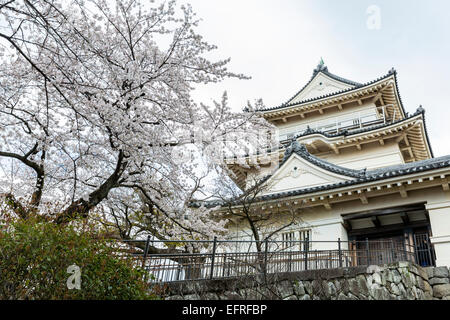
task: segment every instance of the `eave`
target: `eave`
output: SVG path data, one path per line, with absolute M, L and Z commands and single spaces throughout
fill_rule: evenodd
M 362 206 L 369 204 L 372 198 L 384 196 L 392 194 L 397 194 L 402 198 L 408 198 L 410 191 L 419 190 L 435 187 L 441 187 L 444 192 L 450 192 L 450 167 L 446 167 L 438 169 L 390 178 L 383 179 L 372 181 L 349 183 L 349 186 L 337 187 L 330 187 L 322 191 L 313 191 L 299 195 L 288 195 L 276 197 L 278 195 L 271 195 L 272 199 L 262 199 L 252 205 L 254 211 L 265 211 L 276 210 L 280 212 L 290 210 L 294 210 L 298 211 L 304 208 L 319 207 L 323 207 L 328 210 L 332 210 L 333 206 L 339 203 L 354 201 L 360 201 Z M 219 212 L 226 212 L 225 208 L 220 208 L 220 206 L 216 206 Z M 241 206 L 237 205 L 232 208 L 238 211 Z
M 297 137 L 296 140 L 307 146 L 308 152 L 314 155 L 331 152 L 339 153 L 343 148 L 355 148 L 355 152 L 362 149 L 367 144 L 376 142 L 382 144 L 394 139 L 399 143 L 405 162 L 411 162 L 429 159 L 433 157 L 425 124 L 424 112 L 423 108 L 408 118 L 389 124 L 359 130 L 347 135 L 343 133 L 331 135 L 319 132 L 311 132 Z M 275 151 L 265 156 L 261 155 L 250 156 L 226 160 L 228 166 L 237 176 L 234 181 L 241 189 L 245 189 L 246 172 L 256 166 L 262 166 L 269 165 L 268 159 L 276 159 L 278 151 L 278 159 L 279 163 L 283 159 L 286 148 L 282 147 L 277 151 Z M 319 144 L 325 147 L 325 152 L 315 146 Z M 243 168 L 242 164 L 246 164 L 247 168 Z
M 362 105 L 364 99 L 381 100 L 383 105 L 392 105 L 394 110 L 388 110 L 393 117 L 395 112 L 395 120 L 401 119 L 405 117 L 405 113 L 398 90 L 397 85 L 396 72 L 392 71 L 385 76 L 363 85 L 348 89 L 342 91 L 292 104 L 288 104 L 277 107 L 264 109 L 259 111 L 264 118 L 269 121 L 274 121 L 284 119 L 295 116 L 299 116 L 303 118 L 307 117 L 309 113 L 316 112 L 324 113 L 326 109 L 333 108 L 343 109 L 346 104 L 357 102 Z

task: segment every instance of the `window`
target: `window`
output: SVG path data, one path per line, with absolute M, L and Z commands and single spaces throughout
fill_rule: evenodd
M 312 246 L 312 242 L 311 244 L 312 239 L 311 237 L 312 233 L 310 229 L 306 230 L 303 230 L 299 231 L 299 240 L 304 242 L 300 242 L 300 250 L 303 251 L 306 249 L 306 240 L 310 241 L 309 242 L 309 245 L 308 250 L 311 250 Z
M 297 250 L 304 251 L 306 247 L 305 247 L 307 238 L 309 241 L 309 246 L 308 250 L 311 250 L 312 246 L 311 239 L 311 235 L 312 233 L 310 229 L 307 230 L 293 231 L 286 232 L 281 234 L 282 242 L 282 249 L 285 250 L 289 249 L 290 250 Z
M 295 232 L 291 231 L 293 232 L 288 232 L 282 233 L 282 248 L 283 250 L 288 249 L 293 249 L 295 245 L 296 244 L 292 242 L 296 240 L 295 237 Z

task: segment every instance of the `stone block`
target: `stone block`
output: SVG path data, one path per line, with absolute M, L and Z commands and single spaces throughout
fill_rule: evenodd
M 433 297 L 431 293 L 429 292 L 424 292 L 424 300 L 433 300 Z
M 391 271 L 393 281 L 395 284 L 399 284 L 401 282 L 402 278 L 399 272 L 399 271 L 394 269 L 393 271 L 392 269 L 392 273 Z
M 401 293 L 399 288 L 395 283 L 391 283 L 390 285 L 390 289 L 391 293 L 395 294 L 396 295 L 400 295 Z
M 184 300 L 184 299 L 183 297 L 179 295 L 174 295 L 176 296 L 170 296 L 164 299 L 167 300 Z
M 292 295 L 294 295 L 294 291 L 292 283 L 289 281 L 282 281 L 276 286 L 277 292 L 280 298 L 283 299 Z
M 421 276 L 416 276 L 416 282 L 417 288 L 418 286 L 421 290 L 425 291 L 425 282 Z
M 449 278 L 437 278 L 435 277 L 430 280 L 429 281 L 430 285 L 434 286 L 435 285 L 442 284 L 446 284 L 450 283 Z
M 202 300 L 219 300 L 219 298 L 217 294 L 215 293 L 207 293 L 201 296 Z
M 184 296 L 184 300 L 201 300 L 200 296 L 197 294 L 190 294 L 192 295 L 188 295 Z
M 433 286 L 433 296 L 436 298 L 441 298 L 450 295 L 450 284 L 439 284 L 441 285 L 437 285 Z
M 428 279 L 431 279 L 433 277 L 433 273 L 434 267 L 428 267 L 424 268 L 424 269 L 427 275 Z
M 400 261 L 399 263 L 398 261 L 398 268 L 408 268 L 411 264 L 408 262 L 404 261 Z
M 295 295 L 300 296 L 301 296 L 307 293 L 304 286 L 302 282 L 296 282 L 295 284 L 294 282 L 293 288 Z
M 409 271 L 410 272 L 416 274 L 414 275 L 419 275 L 419 270 L 415 265 L 411 264 L 408 269 Z
M 418 269 L 419 273 L 419 276 L 423 278 L 424 280 L 428 280 L 429 279 L 428 272 L 424 269 L 426 268 L 419 267 Z
M 349 292 L 348 297 L 350 300 L 360 300 L 358 297 L 350 293 Z
M 241 295 L 234 291 L 226 291 L 221 295 L 219 296 L 220 300 L 241 300 L 243 299 Z
M 304 281 L 303 284 L 304 287 L 306 292 L 310 295 L 312 295 L 313 291 L 313 287 L 311 282 L 307 281 Z
M 341 292 L 341 294 L 340 292 L 337 298 L 337 300 L 350 300 L 350 298 L 345 295 L 345 294 Z
M 299 298 L 298 300 L 311 300 L 311 299 L 310 295 L 306 294 L 300 297 Z
M 402 277 L 402 281 L 404 284 L 406 288 L 411 288 L 411 287 L 416 285 L 416 280 L 414 274 L 413 274 L 409 272 L 403 272 Z
M 444 267 L 438 267 L 434 268 L 433 273 L 433 277 L 444 278 L 448 278 L 449 274 L 449 271 L 447 267 L 443 266 Z
M 386 288 L 382 287 L 378 287 L 376 288 L 372 288 L 370 291 L 371 295 L 374 299 L 375 300 L 391 300 L 391 297 L 389 293 Z
M 326 295 L 331 297 L 336 295 L 337 291 L 335 286 L 333 282 L 328 282 L 325 287 L 327 291 Z
M 414 300 L 416 299 L 416 295 L 415 297 L 413 290 L 411 288 L 407 288 L 406 291 L 406 299 L 409 300 Z
M 373 279 L 373 283 L 380 284 L 378 285 L 383 285 L 382 280 L 381 274 L 377 272 L 378 273 L 373 273 L 372 277 Z
M 432 287 L 429 283 L 428 281 L 424 281 L 424 291 L 429 293 L 432 294 Z
M 406 299 L 407 295 L 406 290 L 403 284 L 403 282 L 402 284 L 401 282 L 397 284 L 400 294 L 399 295 L 403 298 L 401 299 Z
M 367 267 L 366 273 L 380 273 L 385 270 L 381 267 L 377 265 L 371 265 Z
M 336 280 L 333 281 L 334 284 L 337 291 L 337 292 L 341 292 L 342 290 L 341 282 L 340 281 L 336 279 Z
M 346 296 L 350 291 L 350 289 L 349 280 L 345 279 L 342 279 L 340 282 L 340 291 L 344 293 Z
M 425 300 L 425 294 L 422 290 L 418 289 L 416 291 L 417 295 L 417 299 L 420 300 Z

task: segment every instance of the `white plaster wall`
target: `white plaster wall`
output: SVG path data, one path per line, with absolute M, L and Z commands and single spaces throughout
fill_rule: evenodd
M 300 130 L 305 130 L 309 125 L 312 129 L 316 128 L 316 124 L 320 125 L 332 124 L 336 122 L 336 118 L 341 119 L 349 119 L 358 117 L 359 112 L 361 115 L 370 114 L 376 114 L 376 107 L 374 103 L 365 103 L 361 106 L 356 103 L 353 105 L 346 105 L 342 111 L 340 111 L 336 108 L 329 109 L 325 109 L 324 114 L 322 115 L 318 113 L 313 115 L 314 114 L 308 114 L 305 119 L 299 118 L 288 118 L 287 123 L 279 122 L 275 124 L 279 130 L 279 134 L 281 135 Z
M 440 186 L 421 190 L 408 191 L 408 198 L 402 198 L 398 193 L 369 198 L 369 204 L 363 204 L 358 200 L 332 204 L 332 210 L 328 210 L 323 207 L 304 208 L 298 215 L 301 220 L 301 224 L 291 228 L 293 230 L 312 229 L 312 241 L 337 241 L 338 237 L 343 241 L 347 241 L 347 234 L 342 224 L 342 217 L 348 214 L 413 204 L 425 203 L 430 217 L 432 236 L 431 241 L 434 245 L 437 258 L 437 266 L 446 266 L 450 267 L 450 192 L 445 192 Z M 335 249 L 335 243 L 330 243 L 325 242 L 313 244 L 312 250 L 318 250 Z M 239 235 L 243 240 L 244 230 L 249 234 L 247 228 L 242 225 L 238 225 L 231 228 L 233 235 Z M 274 220 L 273 225 L 281 225 L 287 221 L 285 216 L 281 215 Z
M 322 155 L 319 157 L 331 163 L 344 167 L 357 170 L 367 168 L 368 170 L 378 168 L 405 163 L 398 145 L 396 142 L 387 142 L 383 147 L 377 143 L 364 145 L 360 151 L 354 150 L 357 148 L 348 149 L 344 149 L 337 155 L 333 152 Z M 247 186 L 250 186 L 253 182 L 273 173 L 274 167 L 262 167 L 258 170 L 250 171 L 247 177 Z M 286 181 L 285 185 L 282 189 L 290 189 L 290 185 L 293 185 L 292 181 Z M 311 186 L 319 182 L 312 179 L 311 182 Z M 298 178 L 305 178 L 304 176 Z
M 321 158 L 334 164 L 353 169 L 364 169 L 362 168 L 372 169 L 405 163 L 404 161 L 398 144 L 393 141 L 391 141 L 382 146 L 378 142 L 371 144 L 362 145 L 362 150 L 355 150 L 355 147 L 344 149 L 337 156 L 335 153 L 331 153 L 321 156 Z
M 426 207 L 429 213 L 433 237 L 430 239 L 434 246 L 436 254 L 436 266 L 445 266 L 450 267 L 450 192 L 446 192 L 443 196 L 428 202 Z
M 308 85 L 302 92 L 292 99 L 292 103 L 301 101 L 321 96 L 340 91 L 346 89 L 354 87 L 354 86 L 338 81 L 327 76 L 320 72 Z

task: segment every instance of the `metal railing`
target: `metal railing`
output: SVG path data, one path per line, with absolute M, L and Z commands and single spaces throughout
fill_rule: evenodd
M 263 274 L 264 276 L 278 273 L 360 266 L 369 265 L 378 265 L 402 261 L 408 261 L 422 265 L 427 264 L 434 265 L 434 258 L 429 249 L 426 257 L 423 250 L 403 242 L 389 241 L 327 241 L 264 241 L 257 242 L 253 241 L 216 240 L 212 241 L 155 241 L 147 240 L 133 240 L 146 242 L 146 249 L 150 246 L 165 249 L 165 253 L 144 254 L 136 256 L 141 259 L 150 280 L 158 282 L 166 282 L 226 278 Z
M 352 117 L 336 117 L 325 122 L 323 121 L 318 121 L 305 124 L 293 131 L 285 134 L 280 134 L 279 139 L 281 141 L 290 140 L 296 136 L 304 133 L 307 129 L 307 127 L 316 131 L 331 134 L 337 134 L 345 130 L 348 132 L 370 126 L 389 123 L 395 120 L 395 109 L 394 114 L 391 118 L 388 118 L 386 110 L 387 107 L 391 107 L 393 105 L 387 105 L 382 107 L 380 113 L 370 112 L 356 112 Z

